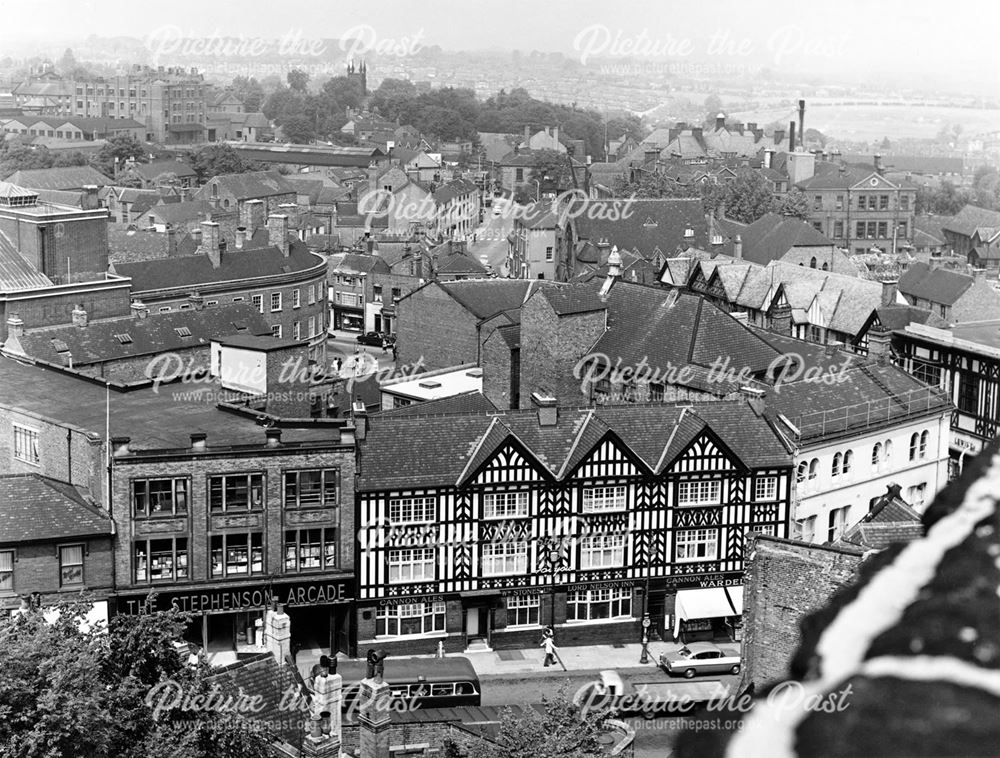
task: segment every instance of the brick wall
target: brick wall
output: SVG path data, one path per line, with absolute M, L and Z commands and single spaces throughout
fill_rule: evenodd
M 494 330 L 483 342 L 481 365 L 483 369 L 483 394 L 499 409 L 507 409 L 511 407 L 511 349 L 500 333 Z
M 529 299 L 522 309 L 521 320 L 521 371 L 520 404 L 522 408 L 531 407 L 531 394 L 536 391 L 545 391 L 569 402 L 571 397 L 582 404 L 586 401 L 580 382 L 573 377 L 574 367 L 604 332 L 606 323 L 606 310 L 561 316 L 555 313 L 545 298 L 536 294 Z
M 113 566 L 111 538 L 107 537 L 70 538 L 49 542 L 17 543 L 10 545 L 0 545 L 0 549 L 15 549 L 13 597 L 0 595 L 0 606 L 17 607 L 19 603 L 12 598 L 37 592 L 44 595 L 63 592 L 68 596 L 75 595 L 83 589 L 94 592 L 101 598 L 113 587 Z M 59 546 L 84 544 L 84 586 L 60 587 Z
M 146 355 L 115 360 L 84 366 L 73 366 L 81 373 L 88 376 L 107 378 L 115 382 L 128 383 L 140 382 L 148 379 L 147 368 L 154 356 Z M 196 371 L 203 369 L 207 371 L 210 365 L 210 350 L 209 345 L 170 351 L 180 357 L 185 366 L 189 365 Z
M 32 473 L 71 483 L 88 491 L 91 497 L 98 502 L 104 503 L 105 480 L 103 472 L 104 445 L 100 434 L 96 432 L 90 433 L 8 407 L 0 406 L 0 472 L 14 474 Z M 13 428 L 15 424 L 38 432 L 39 463 L 35 465 L 15 458 Z
M 455 300 L 438 284 L 432 283 L 397 304 L 397 328 L 399 365 L 411 365 L 422 359 L 425 367 L 430 370 L 465 364 L 475 364 L 478 359 L 478 337 L 475 317 Z
M 189 581 L 212 581 L 210 562 L 210 534 L 263 532 L 265 571 L 260 577 L 284 575 L 284 530 L 335 526 L 338 530 L 338 570 L 353 571 L 355 538 L 354 519 L 354 448 L 313 451 L 278 448 L 276 452 L 252 452 L 211 455 L 212 438 L 209 432 L 207 454 L 160 458 L 115 458 L 113 472 L 113 492 L 117 530 L 116 565 L 119 587 L 135 586 L 131 564 L 133 539 L 174 536 L 189 538 Z M 190 500 L 186 518 L 132 519 L 130 484 L 133 478 L 180 476 L 189 478 Z M 283 470 L 339 467 L 341 485 L 339 507 L 327 509 L 284 509 L 283 504 Z M 264 472 L 265 505 L 260 511 L 234 512 L 225 516 L 209 513 L 207 476 L 215 473 Z M 319 578 L 323 573 L 296 573 L 287 575 Z
M 71 313 L 78 304 L 82 304 L 91 319 L 106 318 L 117 316 L 130 315 L 130 292 L 127 282 L 120 287 L 61 292 L 57 290 L 42 291 L 0 303 L 0 336 L 6 340 L 6 318 L 12 314 L 18 314 L 23 321 L 26 330 L 42 326 L 65 325 L 72 323 Z
M 445 741 L 450 739 L 458 745 L 463 754 L 467 755 L 477 746 L 482 744 L 481 738 L 455 724 L 446 722 L 422 722 L 395 723 L 389 727 L 388 742 L 389 746 L 429 745 L 429 750 L 438 752 L 428 754 L 439 754 Z M 360 749 L 361 726 L 355 721 L 343 723 L 341 751 L 349 755 L 355 755 Z M 391 758 L 387 755 L 377 758 Z
M 805 616 L 826 605 L 836 591 L 853 580 L 861 558 L 860 551 L 810 545 L 797 541 L 759 537 L 750 550 L 744 588 L 744 684 L 754 683 L 757 689 L 788 677 L 790 663 L 801 641 L 800 623 Z
M 437 653 L 439 642 L 443 641 L 447 653 L 461 653 L 466 647 L 464 632 L 464 614 L 461 599 L 448 599 L 446 605 L 445 630 L 448 636 L 421 636 L 410 639 L 402 638 L 375 641 L 377 604 L 363 605 L 359 603 L 356 607 L 356 625 L 359 656 L 363 656 L 367 649 L 376 647 L 385 650 L 391 655 L 428 655 Z

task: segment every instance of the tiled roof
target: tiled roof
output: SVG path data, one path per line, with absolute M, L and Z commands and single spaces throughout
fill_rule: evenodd
M 1000 212 L 993 211 L 972 205 L 965 205 L 960 212 L 942 225 L 942 230 L 950 231 L 970 238 L 975 232 L 977 228 L 983 227 L 1000 228 Z
M 167 174 L 175 174 L 178 178 L 187 177 L 194 177 L 198 174 L 187 162 L 169 159 L 167 160 L 161 160 L 148 163 L 136 163 L 130 168 L 149 180 L 153 180 L 162 175 Z
M 772 687 L 756 687 L 753 702 L 720 708 L 715 714 L 724 728 L 691 730 L 680 735 L 676 755 L 736 757 L 759 755 L 781 758 L 828 755 L 875 755 L 883 757 L 989 755 L 1000 740 L 1000 723 L 994 717 L 1000 701 L 995 679 L 1000 663 L 1000 617 L 997 613 L 997 587 L 1000 582 L 1000 514 L 994 494 L 1000 489 L 1000 459 L 995 441 L 964 467 L 963 475 L 940 492 L 922 517 L 926 535 L 909 543 L 893 545 L 863 562 L 858 579 L 801 622 L 802 640 L 785 677 L 772 686 L 800 693 L 794 705 L 788 697 L 775 698 Z M 810 704 L 839 702 L 845 707 L 818 709 Z M 828 750 L 834 740 L 839 748 Z
M 886 306 L 879 306 L 877 310 L 880 324 L 890 330 L 905 329 L 910 323 L 924 324 L 932 327 L 947 328 L 950 324 L 944 319 L 932 311 L 907 305 L 897 304 Z
M 25 324 L 25 332 L 19 340 L 23 353 L 34 358 L 57 364 L 65 364 L 67 354 L 72 355 L 72 365 L 77 366 L 205 346 L 213 339 L 242 333 L 270 335 L 271 327 L 257 309 L 247 304 L 235 303 L 190 310 L 148 314 L 144 319 L 128 317 L 90 321 L 86 327 L 63 326 L 32 329 L 30 323 Z M 128 336 L 128 341 L 122 342 L 116 335 Z
M 941 268 L 932 268 L 925 262 L 915 262 L 904 272 L 898 283 L 898 291 L 908 298 L 919 299 L 946 305 L 953 305 L 974 283 L 974 277 Z
M 0 541 L 7 544 L 43 540 L 56 540 L 101 535 L 111 536 L 112 523 L 107 514 L 102 511 L 82 492 L 72 485 L 38 474 L 0 475 Z
M 964 160 L 960 157 L 923 156 L 909 155 L 882 155 L 882 162 L 886 170 L 891 171 L 933 175 L 944 174 L 962 174 L 964 170 Z M 841 154 L 841 159 L 850 165 L 861 166 L 868 168 L 874 166 L 874 155 Z
M 331 274 L 342 274 L 346 273 L 359 274 L 367 274 L 377 270 L 382 273 L 389 273 L 389 267 L 385 260 L 379 255 L 356 253 L 339 253 L 330 256 L 327 260 L 328 269 Z
M 673 256 L 678 249 L 685 249 L 693 245 L 708 249 L 709 243 L 707 222 L 701 201 L 697 199 L 641 199 L 629 201 L 617 200 L 587 200 L 586 212 L 575 219 L 578 239 L 594 242 L 605 240 L 621 249 L 636 251 L 649 259 L 658 248 L 665 257 Z M 614 209 L 619 208 L 619 218 L 615 218 Z M 688 228 L 694 233 L 690 236 L 684 236 Z
M 157 222 L 175 225 L 180 225 L 209 216 L 216 212 L 215 208 L 208 202 L 201 200 L 192 200 L 177 202 L 167 202 L 154 205 L 144 212 L 144 216 L 149 215 L 153 216 Z
M 17 171 L 6 177 L 6 181 L 25 188 L 42 189 L 67 190 L 80 189 L 88 185 L 105 186 L 113 184 L 113 180 L 90 166 L 72 166 L 41 169 L 24 169 Z
M 380 417 L 419 416 L 479 413 L 493 413 L 497 411 L 496 406 L 479 391 L 471 391 L 465 393 L 439 399 L 422 402 L 415 402 L 409 405 L 382 411 L 377 415 Z
M 214 177 L 196 193 L 199 198 L 209 198 L 211 194 L 211 189 L 214 184 L 219 184 L 220 192 L 224 191 L 231 194 L 239 200 L 260 198 L 292 193 L 296 192 L 295 186 L 276 171 L 260 171 L 235 174 L 227 174 Z
M 452 274 L 450 275 L 466 274 L 478 276 L 486 276 L 487 270 L 480 261 L 462 252 L 453 252 L 437 258 L 435 266 L 435 271 L 439 274 Z
M 807 223 L 798 219 L 786 217 L 773 213 L 767 213 L 740 232 L 743 245 L 743 259 L 765 266 L 769 261 L 779 259 L 792 248 L 798 246 L 809 246 L 832 247 L 834 243 Z
M 440 286 L 479 319 L 485 319 L 505 311 L 519 309 L 529 294 L 539 286 L 535 280 L 498 279 L 500 278 L 445 282 L 431 286 Z
M 129 230 L 118 224 L 108 224 L 108 233 L 109 262 L 115 266 L 116 272 L 119 265 L 167 257 L 168 252 L 168 239 L 166 234 L 143 230 Z
M 253 246 L 238 250 L 230 250 L 221 254 L 220 267 L 214 269 L 207 255 L 199 254 L 120 264 L 113 266 L 116 274 L 133 278 L 133 292 L 139 294 L 149 291 L 184 287 L 193 289 L 201 285 L 238 279 L 245 280 L 302 271 L 318 266 L 323 262 L 320 257 L 310 252 L 305 244 L 297 240 L 291 240 L 289 257 L 284 257 L 279 249 L 266 244 L 266 230 L 254 235 Z
M 547 300 L 555 313 L 559 315 L 566 315 L 603 310 L 607 307 L 605 303 L 598 295 L 597 291 L 590 287 L 548 287 L 540 290 L 539 295 Z
M 672 444 L 678 424 L 684 425 L 688 439 L 707 426 L 749 467 L 790 467 L 791 459 L 767 421 L 757 416 L 744 401 L 707 403 L 693 410 L 665 404 L 602 406 L 594 408 L 559 408 L 557 424 L 541 427 L 535 410 L 503 411 L 488 413 L 400 416 L 390 413 L 374 415 L 365 441 L 360 446 L 359 491 L 464 483 L 505 441 L 513 439 L 527 449 L 529 457 L 551 478 L 565 477 L 609 431 L 614 432 L 642 461 L 650 473 L 660 473 L 683 448 Z
M 272 739 L 285 743 L 297 749 L 302 745 L 305 733 L 301 711 L 290 708 L 285 698 L 290 694 L 302 692 L 299 680 L 293 668 L 286 663 L 279 664 L 271 653 L 263 653 L 227 666 L 217 672 L 213 672 L 206 681 L 225 698 L 249 698 L 254 704 L 253 716 L 255 728 L 265 730 Z

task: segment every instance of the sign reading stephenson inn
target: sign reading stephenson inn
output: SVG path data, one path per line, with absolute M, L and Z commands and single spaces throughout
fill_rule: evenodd
M 175 608 L 183 612 L 204 613 L 220 613 L 260 609 L 276 603 L 288 606 L 311 606 L 350 602 L 354 595 L 354 578 L 346 578 L 341 580 L 323 580 L 312 582 L 253 584 L 233 587 L 157 593 L 151 610 L 157 611 Z M 136 614 L 146 610 L 147 594 L 134 595 L 121 595 L 116 598 L 117 613 Z

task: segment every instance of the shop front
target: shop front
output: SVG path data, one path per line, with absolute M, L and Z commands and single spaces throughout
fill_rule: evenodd
M 669 577 L 663 583 L 662 605 L 655 591 L 651 597 L 651 609 L 655 614 L 662 613 L 664 635 L 683 642 L 702 641 L 739 641 L 742 637 L 743 593 L 743 581 L 742 572 L 728 572 L 697 577 Z
M 332 321 L 334 330 L 352 331 L 363 332 L 365 327 L 365 314 L 362 308 L 347 307 L 340 305 L 335 305 L 333 309 L 333 316 Z
M 949 442 L 949 480 L 955 479 L 960 475 L 967 460 L 975 457 L 983 449 L 984 443 L 983 439 L 969 432 L 953 428 Z
M 185 637 L 187 641 L 197 644 L 209 653 L 258 653 L 266 647 L 263 632 L 265 610 L 282 605 L 291 620 L 292 649 L 348 652 L 351 633 L 351 603 L 354 597 L 354 578 L 348 576 L 334 579 L 296 580 L 281 582 L 234 584 L 176 591 L 157 592 L 151 608 L 147 602 L 147 594 L 120 594 L 115 599 L 115 611 L 119 614 L 135 614 L 148 610 L 166 610 L 172 608 L 194 615 Z

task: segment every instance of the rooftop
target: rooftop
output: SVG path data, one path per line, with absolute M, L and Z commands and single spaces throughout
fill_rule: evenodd
M 57 540 L 102 535 L 110 537 L 112 530 L 111 520 L 86 494 L 70 484 L 37 474 L 0 475 L 0 535 L 0 543 L 20 543 L 38 540 Z
M 421 401 L 429 401 L 474 392 L 481 392 L 483 384 L 483 371 L 470 365 L 453 369 L 431 372 L 402 380 L 392 380 L 381 384 L 381 392 Z

